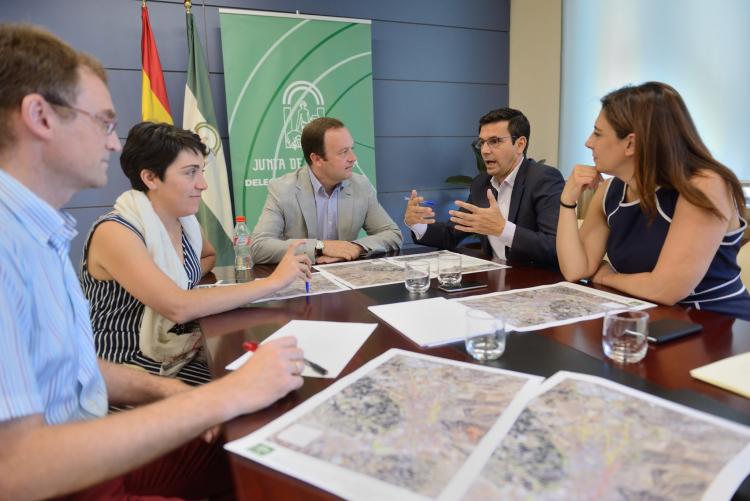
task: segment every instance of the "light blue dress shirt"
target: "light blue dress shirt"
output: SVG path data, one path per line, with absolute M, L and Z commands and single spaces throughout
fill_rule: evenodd
M 71 216 L 52 207 L 0 168 L 0 227 L 3 237 L 0 241 L 0 353 L 4 354 L 0 368 L 0 422 L 40 413 L 49 425 L 101 416 L 107 413 L 107 397 L 105 384 L 99 369 L 93 341 L 88 305 L 68 256 L 71 239 L 76 235 L 75 221 Z
M 340 183 L 335 186 L 329 197 L 325 189 L 310 169 L 310 177 L 316 204 L 317 218 L 317 230 L 318 240 L 338 240 L 338 195 L 343 187 L 343 183 Z

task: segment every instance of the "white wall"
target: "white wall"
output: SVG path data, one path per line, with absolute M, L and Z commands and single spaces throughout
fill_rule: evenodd
M 563 0 L 562 86 L 560 132 L 560 169 L 566 177 L 575 163 L 591 163 L 591 153 L 583 146 L 600 108 L 599 98 L 608 92 L 629 83 L 636 84 L 651 80 L 663 81 L 675 87 L 683 96 L 704 141 L 715 157 L 733 170 L 740 179 L 750 179 L 750 147 L 748 143 L 750 112 L 750 0 L 606 0 Z
M 545 159 L 548 165 L 558 166 L 558 145 L 560 98 L 561 37 L 562 23 L 561 19 L 562 7 L 562 0 L 512 0 L 510 8 L 510 21 L 509 106 L 521 110 L 529 119 L 531 126 L 531 135 L 529 147 L 529 156 L 538 160 Z

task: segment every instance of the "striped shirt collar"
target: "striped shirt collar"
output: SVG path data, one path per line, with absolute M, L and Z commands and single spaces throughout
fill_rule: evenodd
M 76 220 L 69 214 L 54 208 L 0 167 L 0 203 L 4 203 L 17 218 L 23 222 L 30 235 L 44 245 L 49 244 L 59 253 L 67 250 L 71 240 L 77 235 Z

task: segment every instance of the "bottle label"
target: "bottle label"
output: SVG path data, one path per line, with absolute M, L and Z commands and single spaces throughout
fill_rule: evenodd
M 251 244 L 251 240 L 249 236 L 245 235 L 241 236 L 234 236 L 233 239 L 233 245 L 236 246 L 249 245 Z

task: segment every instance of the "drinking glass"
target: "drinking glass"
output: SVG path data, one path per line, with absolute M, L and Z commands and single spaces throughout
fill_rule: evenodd
M 419 293 L 424 292 L 428 290 L 430 286 L 430 265 L 429 261 L 423 260 L 418 260 L 414 261 L 407 261 L 405 264 L 405 286 L 408 291 Z
M 500 317 L 496 317 L 484 311 L 472 309 L 466 312 L 466 325 L 465 344 L 467 352 L 474 358 L 481 361 L 497 359 L 505 352 L 506 336 L 504 319 Z
M 648 322 L 649 316 L 647 312 L 628 310 L 609 311 L 604 316 L 602 346 L 606 356 L 619 363 L 638 363 L 646 356 L 647 348 Z
M 445 253 L 447 254 L 438 254 L 438 280 L 441 285 L 446 286 L 458 286 L 461 282 L 462 263 L 460 254 Z

